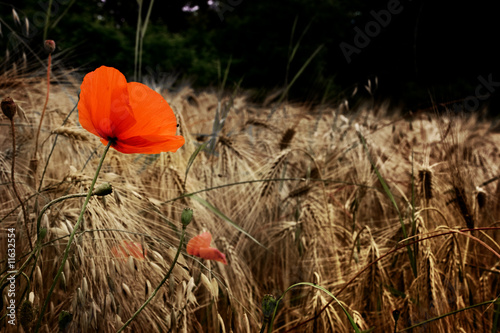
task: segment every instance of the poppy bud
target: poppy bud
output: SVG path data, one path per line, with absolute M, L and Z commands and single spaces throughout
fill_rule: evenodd
M 193 214 L 193 210 L 189 208 L 185 208 L 182 213 L 181 216 L 181 221 L 184 227 L 187 227 L 191 221 L 192 219 Z
M 93 195 L 101 196 L 105 196 L 112 193 L 112 188 L 111 184 L 107 183 L 104 183 L 95 188 L 93 192 Z
M 262 306 L 264 318 L 270 318 L 274 311 L 277 304 L 277 300 L 274 296 L 270 294 L 266 294 L 263 298 L 262 302 Z
M 49 53 L 51 53 L 55 51 L 56 45 L 54 41 L 52 40 L 45 40 L 44 45 L 45 50 Z
M 2 100 L 1 105 L 2 112 L 3 112 L 5 116 L 12 120 L 17 110 L 17 106 L 13 99 L 9 97 L 7 97 Z

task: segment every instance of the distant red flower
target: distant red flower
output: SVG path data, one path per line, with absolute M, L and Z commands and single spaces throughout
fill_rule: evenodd
M 168 151 L 174 152 L 183 145 L 185 141 L 183 137 L 176 134 L 177 124 L 175 116 L 171 108 L 162 96 L 148 87 L 140 83 L 132 82 L 127 83 L 125 76 L 114 68 L 102 66 L 86 75 L 81 86 L 80 100 L 78 104 L 80 125 L 88 131 L 100 137 L 103 144 L 110 142 L 113 148 L 123 153 L 132 153 L 155 154 Z
M 187 247 L 187 253 L 201 258 L 217 261 L 227 265 L 226 255 L 221 252 L 218 249 L 210 247 L 212 236 L 210 232 L 206 232 L 194 237 L 188 242 Z
M 134 258 L 143 260 L 147 254 L 146 250 L 143 251 L 143 248 L 141 244 L 137 242 L 128 241 L 123 239 L 122 244 L 114 246 L 111 251 L 113 255 L 117 258 L 124 259 L 128 258 L 130 256 L 134 257 Z

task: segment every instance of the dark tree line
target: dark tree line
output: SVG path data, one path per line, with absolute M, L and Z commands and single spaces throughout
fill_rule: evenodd
M 190 80 L 195 86 L 204 87 L 217 84 L 219 66 L 223 71 L 230 60 L 229 82 L 241 82 L 241 86 L 263 94 L 273 89 L 280 88 L 289 83 L 316 50 L 320 49 L 290 90 L 289 98 L 319 100 L 326 94 L 330 97 L 349 95 L 357 85 L 361 92 L 368 79 L 378 78 L 379 87 L 374 91 L 377 98 L 391 98 L 396 102 L 403 102 L 412 107 L 424 107 L 432 99 L 438 103 L 469 98 L 468 103 L 475 104 L 471 98 L 480 90 L 482 94 L 478 99 L 481 103 L 494 101 L 499 80 L 496 14 L 489 2 L 461 3 L 449 1 L 434 2 L 423 0 L 382 0 L 370 1 L 328 0 L 315 2 L 304 0 L 271 1 L 261 0 L 225 0 L 212 2 L 197 0 L 173 0 L 169 1 L 155 1 L 144 43 L 143 73 L 172 73 Z M 55 40 L 67 66 L 89 70 L 103 64 L 116 67 L 129 75 L 133 72 L 135 38 L 138 10 L 137 1 L 102 0 L 53 0 L 47 36 Z M 49 0 L 21 0 L 0 4 L 2 19 L 13 28 L 21 30 L 10 18 L 11 8 L 15 7 L 21 19 L 27 17 L 32 23 L 30 34 L 24 36 L 26 43 L 41 45 L 44 27 L 43 18 Z M 15 53 L 14 47 L 7 37 L 8 29 L 4 23 L 1 45 Z M 143 18 L 149 5 L 149 0 L 143 0 Z M 490 82 L 489 87 L 477 88 L 482 83 L 481 78 Z

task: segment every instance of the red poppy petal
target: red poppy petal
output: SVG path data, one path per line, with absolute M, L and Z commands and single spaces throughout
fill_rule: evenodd
M 139 259 L 143 259 L 145 258 L 144 256 L 145 252 L 143 252 L 143 249 L 141 244 L 136 242 L 127 241 L 123 241 L 124 243 L 124 245 L 128 252 L 132 257 Z
M 224 254 L 217 249 L 215 248 L 210 247 L 206 248 L 200 248 L 199 253 L 199 257 L 206 259 L 217 261 L 227 265 L 227 262 L 225 254 Z
M 111 251 L 114 256 L 118 258 L 122 258 L 126 257 L 126 253 L 122 247 L 118 245 L 116 246 L 114 246 Z
M 136 136 L 145 136 L 149 135 L 164 136 L 173 136 L 176 134 L 177 126 L 175 115 L 169 105 L 161 95 L 143 84 L 135 82 L 131 82 L 127 84 L 130 103 L 135 118 L 137 122 L 134 126 L 125 131 L 120 134 L 120 139 Z
M 126 78 L 116 69 L 109 67 L 102 66 L 92 72 L 88 73 L 85 77 L 81 86 L 80 100 L 78 104 L 79 116 L 80 125 L 88 131 L 105 139 L 116 137 L 120 132 L 124 132 L 136 123 L 129 101 Z
M 123 240 L 121 244 L 114 246 L 111 250 L 112 254 L 117 258 L 125 259 L 131 256 L 137 259 L 145 259 L 146 251 L 143 252 L 142 246 L 140 243 L 124 240 Z
M 113 146 L 114 149 L 123 153 L 129 153 L 158 154 L 162 152 L 174 152 L 183 145 L 184 145 L 185 141 L 182 136 L 142 136 L 140 137 L 132 137 L 124 140 L 119 138 Z
M 199 256 L 200 248 L 207 248 L 211 245 L 210 244 L 212 237 L 212 235 L 208 231 L 194 237 L 188 242 L 187 247 L 187 253 L 191 255 Z

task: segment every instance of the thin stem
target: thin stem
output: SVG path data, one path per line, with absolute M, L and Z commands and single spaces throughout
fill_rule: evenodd
M 138 18 L 136 30 L 135 48 L 134 53 L 134 81 L 138 81 L 138 64 L 139 44 L 139 40 L 141 33 L 142 21 L 141 23 L 142 13 L 142 1 L 138 1 L 138 7 L 139 5 L 138 12 Z
M 46 98 L 42 112 L 37 132 L 35 139 L 35 151 L 32 160 L 36 161 L 35 167 L 34 174 L 34 184 L 36 184 L 37 183 L 36 178 L 36 171 L 38 163 L 37 155 L 39 138 L 41 127 L 44 117 L 49 98 L 50 88 L 50 82 L 51 60 L 51 54 L 50 52 L 48 56 L 47 75 L 47 87 Z
M 404 328 L 404 329 L 397 331 L 397 333 L 402 332 L 408 331 L 420 326 L 427 324 L 433 321 L 439 320 L 445 317 L 464 311 L 478 307 L 495 303 L 498 299 L 494 299 L 492 300 L 486 301 L 463 308 L 452 311 L 438 316 L 421 322 L 412 326 Z
M 106 155 L 110 147 L 113 142 L 109 141 L 105 148 L 97 168 L 95 175 L 88 191 L 87 196 L 76 224 L 75 225 L 68 241 L 68 243 L 64 252 L 63 258 L 57 273 L 54 279 L 46 299 L 41 310 L 39 318 L 36 327 L 35 332 L 39 331 L 44 314 L 53 292 L 62 272 L 64 268 L 65 263 L 68 257 L 69 251 L 76 233 L 79 228 L 82 221 L 87 206 L 90 199 L 101 168 Z
M 23 212 L 24 222 L 31 251 L 33 251 L 33 247 L 31 239 L 30 231 L 28 226 L 29 218 L 28 214 L 17 188 L 15 181 L 15 161 L 16 153 L 15 128 L 14 121 L 15 120 L 11 119 L 12 141 L 13 145 L 12 154 L 12 165 L 11 170 L 12 186 L 15 194 L 21 206 Z
M 151 0 L 149 6 L 144 23 L 140 30 L 139 53 L 138 74 L 138 78 L 139 82 L 142 81 L 142 64 L 143 44 L 144 36 L 145 36 L 149 20 L 154 2 L 154 0 Z
M 38 217 L 37 220 L 37 235 L 39 235 L 40 229 L 40 224 L 43 216 L 46 210 L 52 206 L 52 205 L 65 200 L 68 199 L 82 197 L 89 195 L 85 193 L 78 193 L 76 194 L 72 194 L 60 197 L 56 199 L 55 199 L 44 206 L 40 212 Z
M 38 192 L 40 192 L 42 187 L 44 177 L 50 160 L 55 148 L 59 134 L 56 134 L 53 145 L 45 163 L 45 166 L 40 179 L 39 185 Z M 79 97 L 77 102 L 73 108 L 66 117 L 62 123 L 62 126 L 64 126 L 71 115 L 77 107 L 79 101 Z
M 47 35 L 49 24 L 49 22 L 51 14 L 52 0 L 49 0 L 49 1 L 46 14 L 45 27 L 44 25 L 43 39 L 45 40 L 47 39 Z
M 182 231 L 180 239 L 180 243 L 173 261 L 169 270 L 163 279 L 160 283 L 155 289 L 151 295 L 144 303 L 134 314 L 117 332 L 118 333 L 122 332 L 138 315 L 148 304 L 155 296 L 159 290 L 167 280 L 169 277 L 175 266 L 181 251 L 184 241 L 186 225 L 183 225 Z
M 266 182 L 279 181 L 277 182 L 286 181 L 299 181 L 303 182 L 307 181 L 316 182 L 322 182 L 326 184 L 340 184 L 357 186 L 366 188 L 371 189 L 376 189 L 375 187 L 366 185 L 349 182 L 342 181 L 331 179 L 324 179 L 302 178 L 269 178 L 267 179 L 259 179 L 243 181 L 226 184 L 219 185 L 188 193 L 183 194 L 175 198 L 162 202 L 161 205 L 166 204 L 182 199 L 186 197 L 190 197 L 200 193 L 233 186 L 262 182 Z
M 25 199 L 24 202 L 25 203 L 32 199 L 33 198 L 44 192 L 47 192 L 56 188 L 67 181 L 62 181 L 58 183 L 56 183 L 54 184 L 49 187 L 47 187 L 40 191 L 36 193 L 32 194 Z M 0 219 L 0 223 L 1 223 L 8 217 L 18 209 L 21 205 L 19 204 L 1 218 Z

